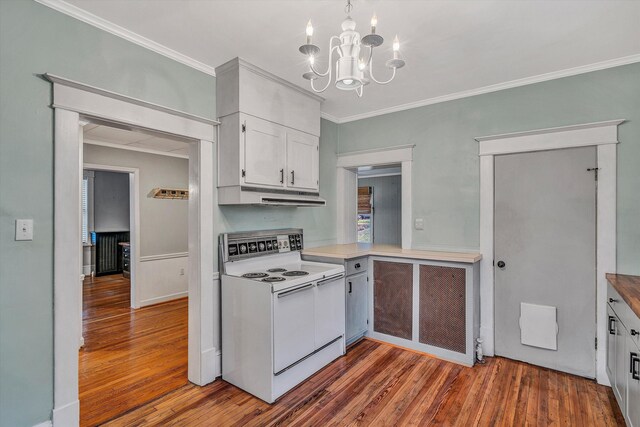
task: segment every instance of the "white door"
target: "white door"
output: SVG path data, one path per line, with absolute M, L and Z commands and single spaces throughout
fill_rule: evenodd
M 319 141 L 318 137 L 301 132 L 289 129 L 287 132 L 287 187 L 296 189 L 317 191 L 319 187 Z
M 346 338 L 347 344 L 351 343 L 354 339 L 361 337 L 368 329 L 367 321 L 368 312 L 367 299 L 367 274 L 364 273 L 352 276 L 347 278 L 347 283 L 345 288 L 347 305 L 346 312 Z
M 341 336 L 345 336 L 345 303 L 344 288 L 345 278 L 342 276 L 338 278 L 320 280 L 317 282 L 315 308 L 315 341 L 317 349 Z
M 243 184 L 273 187 L 283 187 L 285 179 L 286 132 L 284 127 L 250 116 L 244 115 L 244 159 Z
M 274 295 L 273 302 L 274 306 L 273 310 L 274 356 L 274 373 L 277 373 L 311 353 L 315 350 L 315 310 L 314 283 L 309 283 L 298 287 L 282 291 Z
M 596 302 L 595 297 L 596 283 L 595 270 L 596 248 L 596 185 L 594 172 L 586 170 L 597 165 L 595 146 L 495 156 L 495 350 L 498 355 L 591 378 L 595 377 Z

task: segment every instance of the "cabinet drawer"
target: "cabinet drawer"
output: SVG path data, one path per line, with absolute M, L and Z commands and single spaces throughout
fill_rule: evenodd
M 636 344 L 640 344 L 640 320 L 610 283 L 608 284 L 607 299 L 609 304 L 618 317 L 624 328 L 630 333 L 635 330 L 635 334 L 631 338 Z
M 345 268 L 346 270 L 346 275 L 348 276 L 362 272 L 367 271 L 367 257 L 362 257 L 364 258 L 359 258 L 351 260 L 347 260 Z

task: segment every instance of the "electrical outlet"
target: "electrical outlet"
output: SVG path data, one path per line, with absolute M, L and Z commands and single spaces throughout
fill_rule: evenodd
M 29 241 L 33 240 L 33 220 L 29 219 L 17 219 L 15 225 L 16 226 L 15 233 L 15 241 Z
M 423 230 L 424 228 L 424 223 L 423 218 L 417 218 L 416 217 L 414 226 L 416 230 Z

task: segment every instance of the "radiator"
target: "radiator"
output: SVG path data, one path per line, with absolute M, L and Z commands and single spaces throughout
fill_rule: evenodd
M 96 235 L 96 276 L 111 274 L 122 273 L 121 252 L 122 248 L 117 244 L 121 242 L 129 242 L 129 232 L 98 232 Z

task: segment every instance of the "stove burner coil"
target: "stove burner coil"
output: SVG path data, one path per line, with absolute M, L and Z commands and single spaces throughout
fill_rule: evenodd
M 286 272 L 287 270 L 283 268 L 271 268 L 266 271 L 270 273 L 275 273 Z
M 305 271 L 301 271 L 295 270 L 293 271 L 288 271 L 282 274 L 284 276 L 304 276 L 309 274 L 309 273 Z
M 286 279 L 282 277 L 272 276 L 261 279 L 264 282 L 270 282 L 268 283 L 274 282 L 278 282 L 285 281 Z
M 268 276 L 268 274 L 260 272 L 256 272 L 252 273 L 247 273 L 242 275 L 243 278 L 248 278 L 252 279 L 263 278 Z

